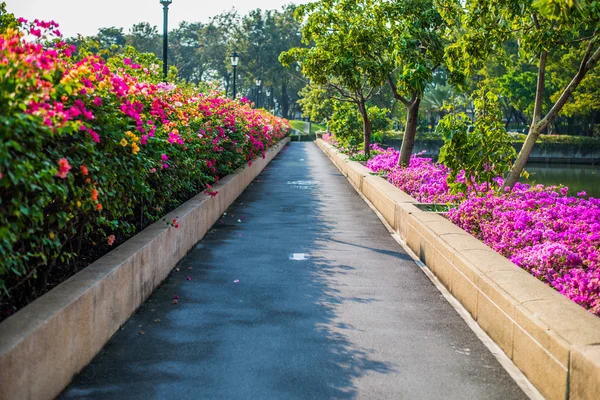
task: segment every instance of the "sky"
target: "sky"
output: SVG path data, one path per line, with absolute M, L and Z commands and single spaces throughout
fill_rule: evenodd
M 7 4 L 7 10 L 17 16 L 29 19 L 54 20 L 60 24 L 60 29 L 64 36 L 70 37 L 79 34 L 86 36 L 95 35 L 100 27 L 123 27 L 126 33 L 133 24 L 140 22 L 148 22 L 159 27 L 162 32 L 163 10 L 158 0 L 10 0 L 5 0 Z M 235 7 L 242 16 L 252 9 L 279 9 L 286 4 L 292 3 L 297 4 L 308 3 L 310 0 L 174 0 L 169 9 L 169 28 L 175 27 L 183 20 L 193 22 L 207 22 L 209 18 Z

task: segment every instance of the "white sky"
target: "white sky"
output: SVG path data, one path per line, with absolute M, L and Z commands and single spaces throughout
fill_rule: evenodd
M 126 34 L 133 24 L 140 22 L 148 22 L 159 27 L 162 33 L 162 24 L 163 12 L 158 0 L 6 0 L 8 11 L 19 17 L 30 19 L 53 20 L 60 24 L 60 29 L 64 36 L 74 36 L 79 33 L 87 36 L 96 34 L 99 28 L 112 26 L 123 27 Z M 174 0 L 169 9 L 169 27 L 172 28 L 178 25 L 180 21 L 201 22 L 206 22 L 210 17 L 235 7 L 242 16 L 252 9 L 280 9 L 283 5 L 291 3 L 299 4 L 311 2 L 308 0 Z

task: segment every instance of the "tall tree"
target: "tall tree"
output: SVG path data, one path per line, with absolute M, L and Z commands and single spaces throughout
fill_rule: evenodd
M 364 152 L 368 156 L 370 151 L 371 123 L 369 117 L 367 103 L 386 82 L 387 72 L 380 63 L 374 60 L 372 55 L 379 53 L 386 43 L 381 43 L 388 38 L 381 35 L 381 24 L 375 24 L 373 12 L 375 8 L 375 0 L 321 0 L 321 1 L 300 6 L 296 17 L 306 21 L 302 29 L 303 42 L 313 47 L 291 49 L 280 56 L 281 63 L 288 67 L 297 62 L 301 64 L 302 71 L 314 84 L 319 85 L 335 94 L 333 98 L 340 102 L 348 102 L 354 104 L 358 109 L 362 118 L 363 126 Z
M 440 0 L 440 7 L 447 22 L 454 25 L 460 39 L 446 50 L 449 69 L 459 78 L 481 67 L 491 54 L 502 51 L 502 44 L 511 39 L 519 42 L 519 51 L 522 57 L 536 57 L 538 61 L 535 88 L 535 96 L 529 131 L 525 142 L 505 181 L 502 189 L 511 188 L 518 180 L 540 135 L 554 120 L 586 76 L 596 65 L 600 56 L 598 24 L 600 20 L 600 5 L 597 1 L 575 0 L 566 2 L 553 0 L 511 0 L 499 2 L 495 0 Z M 555 53 L 566 49 L 580 49 L 579 58 L 571 60 L 577 65 L 569 80 L 554 99 L 550 107 L 544 110 L 544 97 L 546 96 L 547 70 L 548 59 Z
M 126 44 L 134 47 L 138 51 L 144 53 L 153 53 L 158 56 L 162 56 L 162 38 L 156 26 L 153 26 L 146 22 L 142 22 L 134 25 L 130 28 L 129 32 L 126 36 Z
M 96 39 L 102 47 L 108 48 L 114 46 L 122 47 L 126 42 L 125 36 L 123 32 L 123 28 L 110 27 L 108 28 L 100 28 L 98 33 Z
M 384 68 L 388 70 L 387 79 L 396 99 L 406 107 L 407 115 L 404 134 L 398 163 L 402 166 L 408 166 L 414 146 L 418 122 L 420 105 L 427 85 L 433 78 L 433 73 L 443 64 L 444 48 L 446 42 L 445 38 L 447 27 L 436 7 L 433 0 L 392 0 L 379 2 L 380 13 L 385 19 L 379 19 L 380 25 L 378 31 L 389 36 L 388 42 L 392 45 L 391 52 L 383 51 L 376 53 Z

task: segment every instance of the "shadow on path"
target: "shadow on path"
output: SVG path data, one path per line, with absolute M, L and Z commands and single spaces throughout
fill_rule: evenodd
M 418 268 L 390 236 L 384 226 L 313 143 L 295 143 L 287 147 L 247 189 L 199 244 L 185 257 L 167 279 L 60 397 L 64 399 L 228 399 L 433 398 L 524 398 L 519 389 Z

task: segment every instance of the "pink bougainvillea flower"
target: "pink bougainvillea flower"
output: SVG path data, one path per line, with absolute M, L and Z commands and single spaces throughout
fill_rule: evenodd
M 161 158 L 163 161 L 167 161 L 169 158 L 166 154 L 162 154 L 161 157 Z
M 115 235 L 109 235 L 107 238 L 107 242 L 108 246 L 112 246 L 115 240 Z
M 64 179 L 66 178 L 68 174 L 70 169 L 72 168 L 69 164 L 68 160 L 66 158 L 62 158 L 58 160 L 59 170 L 56 175 L 60 178 Z
M 88 134 L 91 136 L 93 141 L 97 143 L 101 142 L 100 141 L 100 138 L 98 134 L 93 130 L 92 129 L 88 129 Z
M 588 198 L 586 192 L 579 192 L 577 197 L 569 195 L 569 188 L 538 185 L 534 186 L 518 183 L 509 191 L 499 194 L 482 184 L 470 187 L 466 194 L 453 194 L 447 183 L 450 170 L 430 159 L 412 155 L 408 168 L 397 168 L 398 152 L 392 149 L 376 149 L 380 153 L 367 162 L 367 166 L 373 171 L 387 174 L 387 180 L 422 203 L 447 203 L 452 205 L 447 214 L 448 219 L 467 231 L 523 269 L 596 315 L 600 316 L 600 199 Z M 466 182 L 465 175 L 462 171 L 458 176 L 459 182 Z M 502 184 L 502 177 L 495 180 L 498 186 Z

